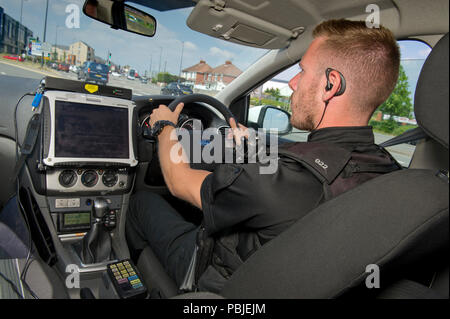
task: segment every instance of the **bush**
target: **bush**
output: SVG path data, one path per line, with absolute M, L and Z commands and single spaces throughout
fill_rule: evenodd
M 398 135 L 403 134 L 404 132 L 417 127 L 416 125 L 402 125 L 394 120 L 393 119 L 390 119 L 381 121 L 371 120 L 369 121 L 369 125 L 373 127 L 374 131 L 382 133 L 385 133 L 397 136 Z
M 412 129 L 416 128 L 418 126 L 412 125 L 400 125 L 393 131 L 393 135 L 400 135 L 409 130 Z
M 387 120 L 381 121 L 379 127 L 378 127 L 381 131 L 392 134 L 397 127 L 399 126 L 397 122 L 392 118 L 390 118 Z
M 284 110 L 290 113 L 291 113 L 291 111 L 290 104 L 285 102 L 277 101 L 272 99 L 268 99 L 264 98 L 261 99 L 254 97 L 250 99 L 250 104 L 253 105 L 257 106 L 258 105 L 269 105 L 278 106 Z

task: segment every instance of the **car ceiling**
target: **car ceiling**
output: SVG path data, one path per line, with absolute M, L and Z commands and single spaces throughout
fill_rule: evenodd
M 403 38 L 415 36 L 441 35 L 448 32 L 449 10 L 449 0 L 426 1 L 422 0 L 297 0 L 154 0 L 133 0 L 131 1 L 160 11 L 172 10 L 189 7 L 196 4 L 187 21 L 187 25 L 193 30 L 232 42 L 254 47 L 269 49 L 278 49 L 287 47 L 293 39 L 299 38 L 305 29 L 313 27 L 322 21 L 333 18 L 346 18 L 354 20 L 365 20 L 370 13 L 365 11 L 369 4 L 376 4 L 380 9 L 380 22 L 391 29 L 398 38 Z

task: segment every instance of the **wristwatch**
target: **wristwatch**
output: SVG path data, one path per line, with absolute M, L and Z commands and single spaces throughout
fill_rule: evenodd
M 151 136 L 156 137 L 161 133 L 165 126 L 169 125 L 175 128 L 177 128 L 177 125 L 170 121 L 166 120 L 161 120 L 156 122 L 155 122 L 151 130 Z

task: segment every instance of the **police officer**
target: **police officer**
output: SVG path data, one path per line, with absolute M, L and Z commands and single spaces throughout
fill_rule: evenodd
M 301 71 L 288 83 L 293 92 L 291 99 L 292 125 L 298 129 L 311 131 L 307 143 L 293 143 L 282 149 L 277 171 L 273 174 L 260 174 L 258 164 L 222 164 L 213 172 L 191 169 L 188 163 L 173 163 L 170 158 L 170 149 L 179 142 L 169 139 L 174 127 L 166 125 L 158 136 L 160 162 L 163 175 L 168 188 L 173 195 L 199 208 L 203 213 L 201 226 L 187 222 L 160 196 L 146 192 L 137 193 L 131 199 L 127 224 L 127 237 L 129 245 L 134 249 L 143 249 L 147 244 L 151 247 L 169 274 L 179 286 L 183 283 L 192 256 L 196 253 L 195 284 L 197 288 L 215 292 L 219 292 L 228 278 L 252 253 L 323 202 L 367 180 L 400 167 L 386 151 L 374 144 L 374 135 L 368 122 L 376 108 L 388 98 L 396 84 L 400 60 L 399 48 L 392 33 L 384 27 L 368 28 L 365 23 L 345 20 L 329 20 L 318 25 L 313 32 L 314 39 L 299 64 Z M 153 111 L 150 121 L 152 125 L 161 120 L 176 123 L 184 104 L 179 104 L 174 112 L 163 105 Z M 231 121 L 231 126 L 241 134 L 246 128 Z

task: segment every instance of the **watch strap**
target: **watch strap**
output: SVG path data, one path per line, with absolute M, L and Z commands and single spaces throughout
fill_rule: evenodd
M 155 122 L 152 128 L 152 136 L 157 137 L 162 131 L 166 126 L 171 126 L 175 128 L 177 128 L 177 125 L 170 121 L 166 120 L 161 120 L 156 122 Z

